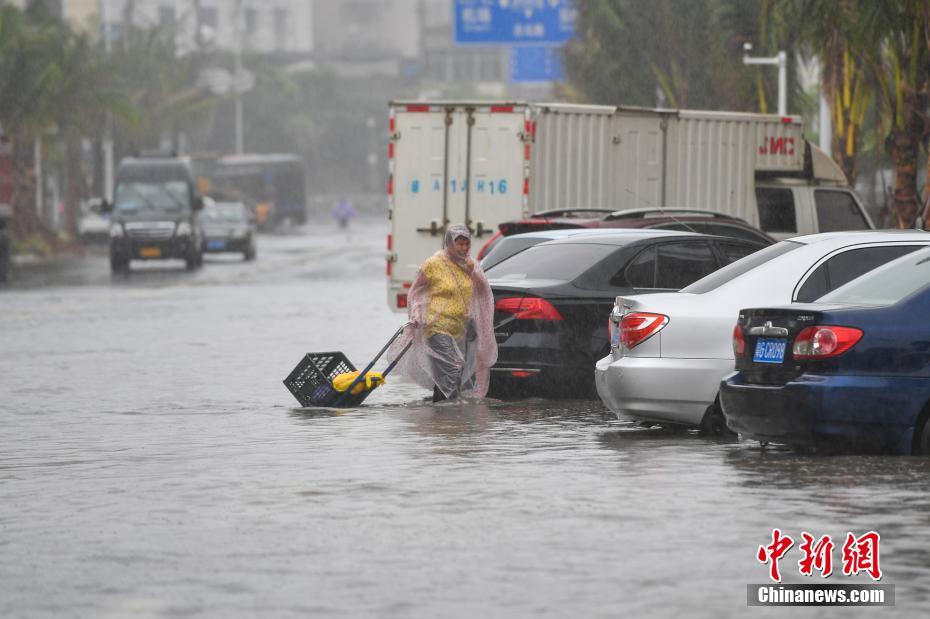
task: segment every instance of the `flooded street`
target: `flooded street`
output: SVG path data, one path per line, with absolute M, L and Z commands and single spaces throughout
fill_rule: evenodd
M 311 223 L 299 233 L 261 236 L 256 261 L 208 256 L 204 269 L 191 273 L 178 265 L 142 265 L 126 277 L 111 278 L 106 256 L 97 252 L 69 266 L 25 266 L 0 298 L 0 617 L 202 617 L 364 616 L 395 617 L 604 616 L 735 616 L 747 613 L 746 584 L 768 582 L 768 568 L 755 558 L 776 527 L 793 537 L 831 535 L 836 544 L 833 583 L 871 583 L 867 575 L 843 576 L 841 547 L 847 532 L 880 532 L 882 584 L 894 584 L 896 609 L 909 617 L 930 613 L 930 461 L 924 458 L 802 456 L 758 445 L 641 428 L 609 419 L 600 401 L 524 401 L 428 404 L 426 390 L 390 379 L 357 410 L 301 410 L 281 382 L 306 351 L 341 350 L 361 368 L 405 319 L 387 310 L 384 276 L 386 220 L 359 221 L 350 232 Z M 785 583 L 822 582 L 799 574 L 797 545 L 780 562 Z M 872 608 L 792 610 L 802 616 L 873 616 Z M 784 615 L 778 609 L 754 609 L 759 616 Z

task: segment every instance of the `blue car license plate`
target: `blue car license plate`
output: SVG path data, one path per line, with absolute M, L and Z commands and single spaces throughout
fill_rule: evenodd
M 215 250 L 223 250 L 226 246 L 226 240 L 209 240 L 208 243 L 208 249 Z
M 753 362 L 760 363 L 783 363 L 787 341 L 783 339 L 761 338 L 757 340 L 753 360 Z

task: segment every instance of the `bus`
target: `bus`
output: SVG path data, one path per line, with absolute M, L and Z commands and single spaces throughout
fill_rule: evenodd
M 292 154 L 245 154 L 224 156 L 217 159 L 212 174 L 213 193 L 225 198 L 254 203 L 254 208 L 257 224 L 263 228 L 273 227 L 287 221 L 298 224 L 305 224 L 307 217 L 307 206 L 305 190 L 305 164 L 300 156 Z

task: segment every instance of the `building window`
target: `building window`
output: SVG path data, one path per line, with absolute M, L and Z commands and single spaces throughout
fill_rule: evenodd
M 345 23 L 373 24 L 381 21 L 381 11 L 382 7 L 380 1 L 373 2 L 370 0 L 345 0 L 342 9 L 342 16 Z
M 288 10 L 279 8 L 274 10 L 274 29 L 277 49 L 285 49 L 287 41 Z
M 201 7 L 199 13 L 199 22 L 201 27 L 206 26 L 216 31 L 218 23 L 218 13 L 216 7 Z
M 482 55 L 479 60 L 479 81 L 502 81 L 501 56 L 496 52 L 491 53 Z
M 170 31 L 174 31 L 176 27 L 176 21 L 175 10 L 173 6 L 161 5 L 158 10 L 158 19 L 159 27 L 163 30 Z
M 257 29 L 257 13 L 254 7 L 246 7 L 244 13 L 244 34 L 248 37 L 254 36 Z

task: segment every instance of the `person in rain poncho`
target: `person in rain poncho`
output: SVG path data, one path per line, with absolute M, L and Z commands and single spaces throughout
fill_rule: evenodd
M 422 264 L 408 293 L 409 326 L 389 351 L 389 358 L 394 359 L 411 343 L 410 350 L 398 364 L 399 371 L 425 388 L 433 387 L 433 401 L 463 397 L 482 397 L 487 393 L 491 367 L 497 360 L 497 346 L 493 331 L 494 300 L 490 287 L 481 267 L 470 258 L 471 234 L 463 224 L 450 225 L 445 234 L 443 248 Z

